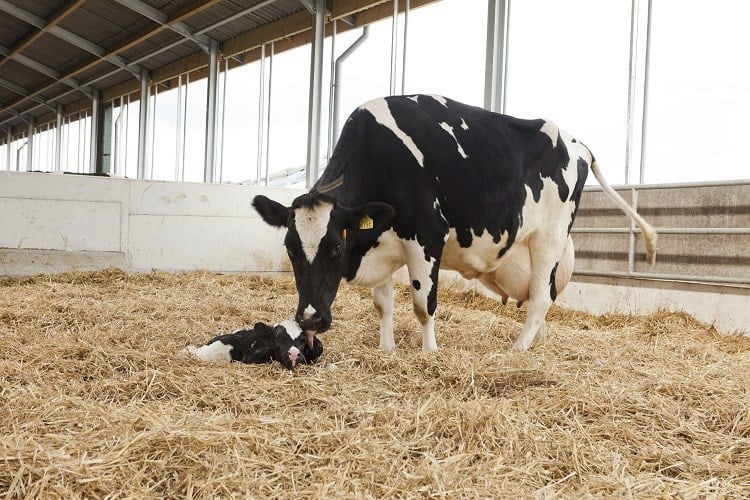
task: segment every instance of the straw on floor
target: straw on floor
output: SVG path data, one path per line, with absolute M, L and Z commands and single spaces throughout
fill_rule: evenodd
M 368 290 L 343 286 L 335 304 L 333 329 L 320 337 L 326 347 L 321 363 L 287 372 L 278 365 L 205 364 L 185 353 L 183 347 L 258 321 L 278 321 L 290 316 L 297 302 L 292 278 L 206 273 L 127 275 L 115 269 L 99 272 L 0 280 L 0 494 L 8 498 L 134 497 L 139 498 L 212 498 L 236 495 L 260 498 L 507 497 L 662 496 L 741 498 L 750 495 L 750 337 L 723 336 L 685 314 L 662 312 L 643 317 L 616 315 L 595 316 L 554 307 L 549 314 L 549 336 L 526 353 L 509 352 L 526 312 L 471 292 L 440 291 L 436 327 L 440 351 L 427 355 L 420 351 L 421 337 L 406 288 L 397 289 L 395 318 L 396 354 L 379 351 L 378 323 Z

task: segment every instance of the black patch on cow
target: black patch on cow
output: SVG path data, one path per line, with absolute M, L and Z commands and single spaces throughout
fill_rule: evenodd
M 415 279 L 412 283 L 414 289 L 418 291 L 421 287 L 421 285 L 420 281 Z
M 584 159 L 579 157 L 577 164 L 578 178 L 571 194 L 571 200 L 573 200 L 575 205 L 568 228 L 568 232 L 569 234 L 576 216 L 587 177 L 589 169 L 589 164 Z
M 460 227 L 455 229 L 457 241 L 462 248 L 467 248 L 471 246 L 473 239 L 470 228 L 466 227 Z
M 555 279 L 558 266 L 559 263 L 556 263 L 553 268 L 550 275 L 550 296 L 552 301 L 555 301 L 557 296 L 556 283 L 556 279 Z
M 539 131 L 536 136 L 530 136 L 526 138 L 528 143 L 524 150 L 528 156 L 525 167 L 525 181 L 531 190 L 535 201 L 539 202 L 543 186 L 542 177 L 548 177 L 558 186 L 558 193 L 561 201 L 567 201 L 570 189 L 563 176 L 563 172 L 566 168 L 570 159 L 567 148 L 559 132 L 553 148 L 551 138 L 546 134 Z M 540 129 L 545 124 L 544 120 L 538 120 Z

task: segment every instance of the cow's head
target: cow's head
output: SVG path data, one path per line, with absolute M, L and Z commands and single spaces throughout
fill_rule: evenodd
M 315 191 L 301 195 L 294 200 L 290 208 L 261 195 L 255 196 L 253 205 L 265 222 L 273 226 L 287 228 L 284 243 L 293 267 L 298 295 L 298 303 L 295 319 L 305 331 L 321 333 L 331 327 L 331 306 L 353 253 L 371 247 L 380 235 L 390 224 L 394 211 L 390 205 L 376 202 L 368 203 L 356 208 L 347 208 L 338 205 L 333 197 Z

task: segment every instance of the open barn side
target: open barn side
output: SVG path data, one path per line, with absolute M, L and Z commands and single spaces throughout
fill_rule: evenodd
M 222 275 L 210 272 L 129 274 L 116 270 L 0 280 L 0 471 L 0 489 L 8 498 L 61 497 L 215 498 L 234 495 L 270 498 L 431 496 L 436 497 L 666 497 L 741 498 L 750 490 L 750 337 L 724 335 L 682 313 L 658 312 L 647 316 L 593 315 L 552 307 L 548 338 L 526 353 L 508 352 L 525 316 L 525 308 L 503 305 L 480 294 L 442 289 L 436 324 L 440 351 L 424 355 L 406 286 L 397 287 L 395 322 L 396 354 L 378 350 L 378 324 L 367 289 L 344 287 L 334 305 L 334 328 L 320 336 L 326 348 L 320 363 L 287 372 L 278 365 L 204 364 L 183 351 L 185 346 L 260 320 L 275 321 L 286 317 L 297 299 L 290 276 Z

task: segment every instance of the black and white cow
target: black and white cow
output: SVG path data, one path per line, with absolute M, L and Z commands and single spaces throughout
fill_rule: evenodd
M 487 111 L 439 96 L 417 95 L 380 98 L 365 103 L 350 115 L 324 173 L 310 192 L 297 197 L 289 208 L 264 196 L 256 196 L 252 204 L 269 225 L 286 228 L 284 243 L 292 263 L 299 297 L 296 319 L 306 331 L 323 332 L 331 327 L 331 306 L 343 277 L 348 283 L 373 287 L 374 305 L 380 317 L 380 347 L 393 351 L 393 273 L 406 264 L 409 272 L 414 312 L 422 326 L 424 351 L 437 349 L 434 328 L 439 267 L 456 270 L 468 278 L 476 278 L 493 290 L 519 300 L 528 299 L 528 318 L 513 348 L 527 350 L 536 336 L 543 336 L 546 313 L 558 294 L 559 261 L 573 259 L 569 235 L 589 169 L 616 204 L 638 224 L 645 239 L 648 261 L 655 260 L 656 232 L 608 185 L 588 148 L 550 121 L 520 119 Z M 526 274 L 512 271 L 526 261 Z
M 290 370 L 298 364 L 313 364 L 323 353 L 323 344 L 315 337 L 311 337 L 309 343 L 307 336 L 296 322 L 292 320 L 286 320 L 276 325 L 268 325 L 258 321 L 252 330 L 238 330 L 234 332 L 214 337 L 201 347 L 189 346 L 186 350 L 204 361 L 238 361 L 250 364 L 262 364 L 277 361 Z

